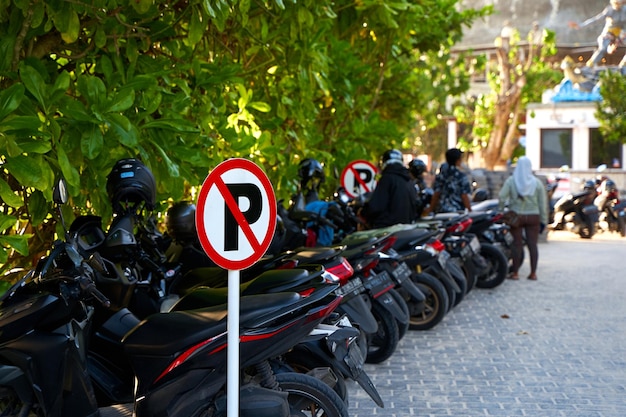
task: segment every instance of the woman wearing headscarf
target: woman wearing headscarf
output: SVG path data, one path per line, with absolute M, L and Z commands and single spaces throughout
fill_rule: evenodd
M 510 228 L 514 238 L 512 258 L 513 262 L 512 270 L 509 278 L 517 280 L 522 257 L 525 234 L 530 260 L 530 272 L 528 279 L 533 280 L 537 279 L 536 271 L 538 262 L 538 237 L 545 227 L 548 218 L 547 207 L 547 198 L 544 184 L 533 174 L 531 162 L 526 156 L 522 156 L 518 160 L 512 176 L 505 181 L 499 193 L 499 204 L 501 209 L 506 206 L 517 213 L 520 218 L 519 226 Z

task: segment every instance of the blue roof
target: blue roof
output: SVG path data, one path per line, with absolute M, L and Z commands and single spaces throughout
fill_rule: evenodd
M 602 99 L 600 94 L 598 85 L 593 86 L 590 91 L 586 91 L 573 84 L 571 80 L 565 79 L 555 89 L 555 95 L 550 99 L 554 102 L 584 101 L 601 101 Z

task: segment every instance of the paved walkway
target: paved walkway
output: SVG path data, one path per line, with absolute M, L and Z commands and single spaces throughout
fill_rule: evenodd
M 367 371 L 385 401 L 385 408 L 378 408 L 356 384 L 350 383 L 350 417 L 388 416 L 509 416 L 626 417 L 626 239 L 615 235 L 599 235 L 590 240 L 583 240 L 568 232 L 560 231 L 550 233 L 547 243 L 540 244 L 539 280 L 535 282 L 522 278 L 518 281 L 507 281 L 493 290 L 475 289 L 431 331 L 411 331 L 401 340 L 398 349 L 388 361 L 377 365 L 367 365 Z M 528 259 L 520 270 L 520 278 L 528 275 Z

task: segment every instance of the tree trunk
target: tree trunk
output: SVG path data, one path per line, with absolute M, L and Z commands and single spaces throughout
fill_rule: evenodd
M 485 168 L 492 170 L 495 166 L 506 163 L 519 143 L 519 137 L 517 126 L 522 109 L 521 100 L 522 91 L 526 83 L 526 72 L 529 67 L 526 61 L 519 73 L 519 63 L 512 63 L 508 48 L 497 48 L 500 76 L 500 89 L 497 102 L 495 107 L 494 122 L 487 146 L 483 153 Z M 517 54 L 511 54 L 515 59 L 522 59 Z M 533 54 L 529 53 L 528 59 L 532 59 Z

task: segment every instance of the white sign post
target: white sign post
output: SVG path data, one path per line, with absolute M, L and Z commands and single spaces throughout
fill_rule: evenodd
M 203 183 L 198 199 L 196 214 L 197 233 L 202 247 L 209 257 L 219 266 L 228 270 L 227 364 L 227 414 L 231 416 L 239 416 L 239 349 L 240 271 L 254 264 L 265 254 L 272 240 L 276 224 L 277 214 L 277 206 L 272 184 L 260 167 L 248 160 L 236 158 L 221 163 L 209 174 Z

